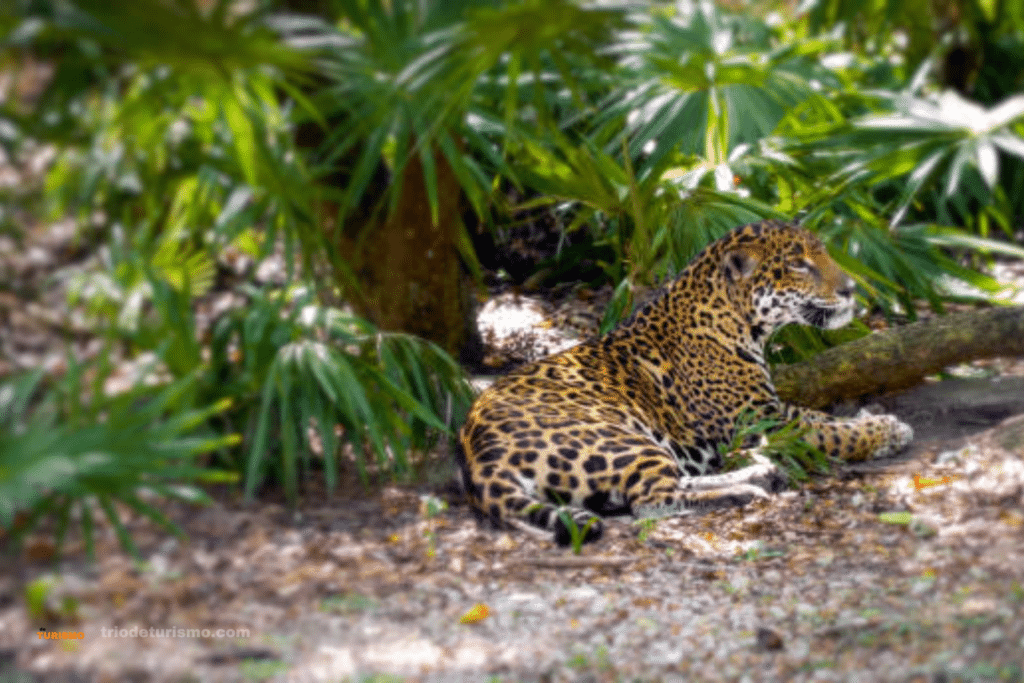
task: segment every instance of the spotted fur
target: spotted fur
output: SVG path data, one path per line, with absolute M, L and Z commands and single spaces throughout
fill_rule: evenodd
M 459 458 L 465 487 L 473 507 L 497 525 L 524 523 L 553 532 L 556 542 L 567 544 L 571 536 L 559 513 L 564 508 L 580 528 L 590 523 L 586 540 L 598 539 L 603 528 L 596 515 L 628 513 L 638 517 L 661 517 L 686 510 L 742 505 L 779 489 L 784 479 L 773 464 L 755 453 L 753 466 L 723 475 L 719 444 L 732 442 L 739 417 L 747 412 L 809 427 L 805 440 L 826 453 L 850 461 L 890 456 L 912 440 L 912 429 L 891 415 L 864 415 L 845 420 L 779 402 L 763 354 L 765 340 L 775 329 L 792 322 L 832 329 L 848 324 L 853 314 L 853 283 L 830 258 L 820 240 L 801 228 L 771 220 L 736 228 L 703 250 L 657 299 L 643 306 L 632 318 L 608 334 L 519 369 L 496 382 L 477 399 L 460 434 Z

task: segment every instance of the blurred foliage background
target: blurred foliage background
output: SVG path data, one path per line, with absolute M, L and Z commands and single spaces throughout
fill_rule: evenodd
M 549 271 L 576 280 L 575 263 L 597 264 L 586 278 L 615 287 L 605 328 L 630 310 L 632 288 L 673 275 L 702 246 L 736 225 L 766 217 L 796 218 L 823 237 L 833 255 L 856 278 L 863 303 L 887 314 L 912 317 L 920 301 L 939 311 L 962 281 L 982 299 L 998 287 L 980 268 L 996 253 L 1024 256 L 1015 244 L 1024 223 L 1024 6 L 1016 0 L 746 0 L 642 4 L 567 0 L 10 0 L 0 10 L 3 86 L 0 150 L 11 167 L 42 157 L 39 182 L 0 186 L 0 235 L 16 245 L 40 225 L 71 219 L 79 246 L 94 257 L 67 285 L 67 304 L 102 343 L 95 353 L 69 355 L 59 373 L 17 367 L 0 382 L 0 525 L 16 537 L 47 519 L 60 534 L 78 524 L 90 539 L 95 514 L 109 518 L 129 551 L 134 546 L 117 512 L 124 506 L 172 527 L 157 505 L 163 498 L 203 499 L 211 482 L 240 487 L 248 496 L 273 483 L 294 503 L 314 468 L 333 490 L 343 463 L 352 463 L 365 481 L 415 476 L 417 457 L 457 429 L 472 397 L 462 365 L 479 361 L 472 309 L 498 233 L 529 215 L 545 215 L 561 234 Z M 785 357 L 793 359 L 867 330 L 858 324 L 832 339 L 800 330 L 783 331 Z M 274 258 L 283 264 L 280 282 L 254 281 L 234 266 Z M 129 360 L 136 369 L 128 388 L 111 390 L 111 380 Z M 0 291 L 25 296 L 16 283 L 0 282 Z

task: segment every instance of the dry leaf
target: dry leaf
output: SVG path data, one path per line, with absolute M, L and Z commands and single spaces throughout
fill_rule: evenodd
M 479 603 L 475 605 L 460 618 L 460 623 L 465 624 L 477 623 L 486 618 L 489 614 L 489 609 L 484 603 Z

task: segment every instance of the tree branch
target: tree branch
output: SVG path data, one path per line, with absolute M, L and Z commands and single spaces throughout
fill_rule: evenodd
M 822 407 L 841 400 L 906 388 L 917 384 L 925 377 L 951 365 L 989 357 L 1006 356 L 1024 356 L 1024 305 L 959 313 L 886 330 L 825 351 L 806 362 L 776 367 L 772 373 L 778 396 L 785 401 L 810 407 Z

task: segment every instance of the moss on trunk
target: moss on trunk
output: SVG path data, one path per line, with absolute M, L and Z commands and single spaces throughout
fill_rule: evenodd
M 906 388 L 918 383 L 925 377 L 951 365 L 989 357 L 1006 356 L 1024 356 L 1024 307 L 1009 307 L 959 313 L 886 330 L 828 350 L 803 363 L 775 367 L 773 378 L 779 397 L 786 401 L 810 407 L 820 407 L 842 400 Z
M 480 353 L 474 318 L 473 284 L 459 256 L 458 241 L 462 229 L 460 184 L 441 153 L 436 155 L 438 222 L 433 223 L 422 165 L 416 155 L 407 163 L 400 178 L 393 178 L 392 182 L 401 184 L 401 194 L 394 212 L 386 217 L 375 216 L 360 222 L 354 221 L 342 231 L 340 250 L 356 274 L 360 287 L 358 291 L 346 291 L 346 296 L 360 314 L 382 329 L 409 332 L 435 342 L 456 358 L 471 360 Z

